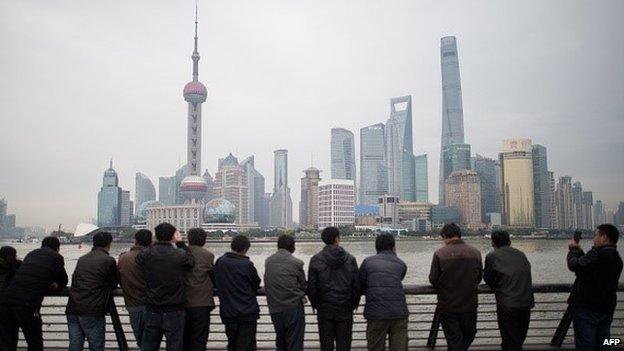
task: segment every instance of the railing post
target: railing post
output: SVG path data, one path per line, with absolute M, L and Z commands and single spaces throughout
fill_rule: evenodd
M 435 347 L 438 335 L 440 323 L 438 310 L 436 306 L 436 308 L 433 318 L 430 331 L 427 342 L 427 347 L 431 349 L 434 349 Z
M 115 303 L 113 297 L 111 297 L 110 302 L 110 306 L 109 311 L 115 334 L 118 347 L 118 349 L 124 351 L 129 350 L 128 344 L 125 335 Z
M 569 329 L 570 325 L 572 321 L 572 311 L 573 309 L 572 304 L 568 304 L 568 306 L 563 316 L 562 317 L 550 343 L 551 346 L 561 347 L 563 343 Z

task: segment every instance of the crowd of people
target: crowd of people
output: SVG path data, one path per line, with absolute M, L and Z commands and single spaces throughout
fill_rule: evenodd
M 135 236 L 135 245 L 116 260 L 109 254 L 113 237 L 108 232 L 97 232 L 93 237 L 93 249 L 79 259 L 73 273 L 65 312 L 68 326 L 70 351 L 82 350 L 86 339 L 92 351 L 104 350 L 106 338 L 105 315 L 110 311 L 113 289 L 121 285 L 133 332 L 139 348 L 146 351 L 158 350 L 164 335 L 167 350 L 205 350 L 216 296 L 219 300 L 219 314 L 227 336 L 227 349 L 239 351 L 254 350 L 256 342 L 257 322 L 261 315 L 257 299 L 261 281 L 253 262 L 246 256 L 251 244 L 245 235 L 234 236 L 231 243 L 231 251 L 217 258 L 205 248 L 206 232 L 198 227 L 187 232 L 188 247 L 174 226 L 163 222 L 155 228 L 155 243 L 149 230 L 139 230 Z M 376 255 L 365 258 L 359 267 L 355 258 L 342 247 L 338 228 L 328 227 L 320 235 L 326 246 L 310 260 L 306 279 L 303 262 L 294 256 L 296 245 L 294 237 L 282 234 L 277 240 L 277 251 L 265 261 L 264 284 L 268 307 L 275 334 L 275 349 L 280 350 L 304 350 L 305 306 L 309 302 L 316 314 L 321 350 L 347 350 L 351 348 L 353 315 L 365 295 L 366 340 L 369 350 L 384 350 L 387 342 L 390 350 L 401 351 L 408 349 L 408 308 L 402 282 L 409 266 L 397 256 L 394 235 L 381 233 L 375 240 Z M 434 253 L 429 278 L 437 293 L 437 312 L 449 350 L 468 350 L 477 332 L 478 285 L 483 279 L 495 293 L 502 350 L 522 350 L 534 304 L 530 263 L 524 253 L 511 246 L 509 234 L 502 230 L 491 234 L 493 250 L 486 256 L 484 268 L 480 251 L 462 241 L 460 227 L 449 223 L 440 231 L 445 245 Z M 23 261 L 18 260 L 15 248 L 5 247 L 0 248 L 0 350 L 16 350 L 20 327 L 30 350 L 43 350 L 42 321 L 39 312 L 44 296 L 67 287 L 68 280 L 58 238 L 46 237 L 40 248 L 28 253 Z M 593 248 L 585 253 L 574 239 L 569 242 L 568 267 L 576 276 L 569 302 L 573 308 L 575 345 L 578 350 L 603 349 L 603 339 L 609 338 L 622 262 L 616 246 L 620 234 L 613 225 L 601 225 L 596 228 Z

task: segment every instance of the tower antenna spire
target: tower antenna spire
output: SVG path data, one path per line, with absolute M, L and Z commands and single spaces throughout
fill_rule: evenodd
M 198 62 L 200 58 L 200 56 L 198 50 L 198 0 L 196 0 L 195 3 L 195 20 L 194 43 L 194 50 L 192 55 L 193 65 L 193 81 L 198 81 Z

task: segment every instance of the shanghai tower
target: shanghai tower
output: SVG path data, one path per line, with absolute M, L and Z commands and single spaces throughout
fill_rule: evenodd
M 447 146 L 455 144 L 464 144 L 464 137 L 463 114 L 461 85 L 458 56 L 456 38 L 453 36 L 442 37 L 440 50 L 441 58 L 442 98 L 443 109 L 440 161 L 439 198 L 439 203 L 442 204 L 444 200 L 444 174 L 441 170 L 445 169 L 443 151 Z

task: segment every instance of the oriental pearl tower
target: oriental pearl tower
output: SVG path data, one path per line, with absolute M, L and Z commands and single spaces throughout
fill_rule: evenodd
M 180 191 L 188 203 L 193 203 L 200 202 L 204 197 L 208 188 L 207 184 L 201 174 L 201 132 L 202 118 L 201 113 L 202 103 L 206 101 L 207 95 L 207 89 L 198 79 L 198 63 L 200 56 L 198 51 L 197 20 L 197 4 L 196 2 L 195 23 L 194 50 L 191 57 L 193 62 L 193 71 L 192 80 L 184 86 L 183 92 L 184 100 L 188 103 L 187 126 L 187 163 L 186 176 L 182 181 L 180 185 Z

